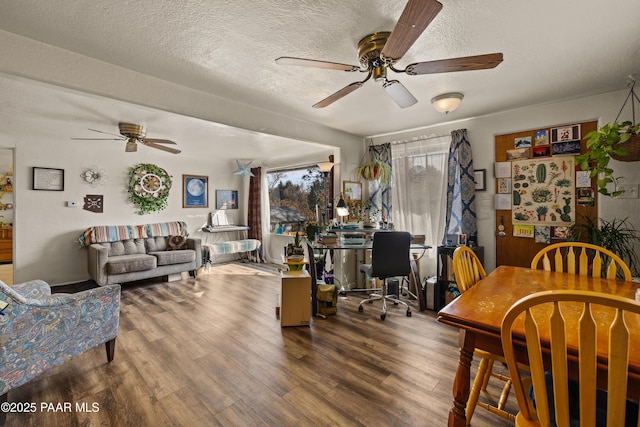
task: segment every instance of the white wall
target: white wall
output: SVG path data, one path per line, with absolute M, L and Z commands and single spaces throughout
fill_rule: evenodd
M 440 135 L 449 134 L 452 130 L 466 128 L 473 150 L 475 169 L 487 169 L 487 191 L 476 193 L 479 202 L 478 221 L 478 236 L 479 244 L 485 247 L 485 264 L 488 272 L 495 268 L 495 214 L 493 210 L 494 180 L 493 170 L 494 156 L 494 136 L 498 135 L 526 130 L 587 121 L 598 120 L 600 125 L 614 120 L 628 92 L 624 90 L 594 96 L 512 110 L 490 115 L 399 133 L 374 137 L 374 144 L 407 139 L 422 135 Z M 606 197 L 600 197 L 599 216 L 606 219 L 629 217 L 630 222 L 640 230 L 640 216 L 631 214 L 640 208 L 640 201 L 636 199 L 613 199 Z M 640 169 L 637 162 L 627 163 L 612 161 L 613 166 L 620 176 L 624 176 L 628 184 L 640 184 Z M 430 242 L 436 245 L 440 242 Z
M 192 232 L 205 223 L 208 212 L 213 209 L 214 189 L 238 189 L 240 200 L 247 201 L 241 176 L 232 174 L 236 167 L 235 158 L 225 153 L 224 147 L 212 147 L 200 152 L 198 157 L 183 154 L 176 156 L 155 150 L 142 150 L 124 155 L 122 148 L 107 144 L 70 144 L 71 124 L 76 129 L 87 129 L 87 124 L 66 113 L 48 110 L 35 99 L 25 100 L 41 115 L 37 118 L 24 113 L 24 106 L 5 98 L 16 91 L 8 81 L 0 89 L 0 102 L 3 106 L 2 127 L 0 131 L 0 148 L 15 148 L 14 181 L 14 270 L 16 282 L 39 278 L 55 284 L 87 280 L 86 250 L 79 248 L 76 240 L 83 230 L 94 225 L 138 224 L 184 219 Z M 274 135 L 306 143 L 321 145 L 336 156 L 336 162 L 357 165 L 362 149 L 362 138 L 333 129 L 260 109 L 155 78 L 0 30 L 0 73 L 81 91 L 95 98 L 105 97 L 155 109 L 164 114 L 168 112 L 228 125 L 258 133 Z M 126 185 L 128 169 L 137 163 L 155 163 L 174 176 L 174 186 L 169 198 L 169 206 L 165 211 L 138 217 L 133 205 L 127 201 Z M 210 209 L 182 209 L 182 174 L 209 175 Z M 32 166 L 65 168 L 65 190 L 61 192 L 31 191 Z M 291 157 L 253 158 L 252 166 L 277 167 L 328 160 L 325 155 L 318 158 L 317 149 L 313 155 Z M 98 214 L 65 206 L 65 201 L 78 201 L 81 205 L 85 194 L 103 194 L 105 199 L 104 213 Z M 84 169 L 94 165 L 105 170 L 109 178 L 103 187 L 93 188 L 81 180 L 80 174 Z M 237 223 L 243 222 L 247 212 L 241 208 L 232 220 Z M 341 169 L 336 166 L 336 189 L 341 183 Z M 18 124 L 28 130 L 16 133 Z M 239 138 L 232 143 L 243 144 Z

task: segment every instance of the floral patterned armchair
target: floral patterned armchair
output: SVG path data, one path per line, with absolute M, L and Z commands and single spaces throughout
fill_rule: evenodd
M 49 368 L 61 364 L 87 350 L 105 342 L 108 362 L 113 360 L 116 337 L 118 333 L 120 306 L 120 285 L 110 285 L 72 294 L 52 294 L 48 284 L 40 279 L 12 286 L 8 286 L 0 280 L 0 300 L 8 304 L 0 314 L 0 402 L 6 402 L 9 391 L 27 382 Z

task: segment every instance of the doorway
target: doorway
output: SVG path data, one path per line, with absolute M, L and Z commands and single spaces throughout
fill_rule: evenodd
M 13 171 L 14 149 L 0 149 L 0 280 L 9 285 L 13 284 L 13 234 L 14 214 Z

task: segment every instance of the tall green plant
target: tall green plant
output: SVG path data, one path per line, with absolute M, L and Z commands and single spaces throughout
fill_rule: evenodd
M 573 225 L 570 230 L 569 235 L 569 240 L 576 241 L 582 241 L 600 246 L 611 251 L 620 257 L 627 265 L 630 269 L 633 275 L 636 276 L 640 273 L 640 261 L 634 249 L 634 245 L 640 245 L 640 231 L 636 230 L 632 225 L 628 223 L 628 217 L 624 219 L 615 219 L 608 221 L 601 218 L 599 220 L 600 225 L 598 225 L 598 219 L 585 216 L 581 216 L 581 222 Z

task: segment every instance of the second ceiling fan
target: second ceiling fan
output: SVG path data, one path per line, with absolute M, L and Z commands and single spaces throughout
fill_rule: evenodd
M 372 77 L 376 81 L 381 81 L 386 92 L 402 109 L 417 103 L 417 99 L 397 80 L 388 80 L 387 75 L 388 70 L 398 73 L 405 73 L 409 75 L 417 75 L 494 68 L 503 61 L 503 53 L 496 53 L 439 60 L 414 63 L 408 65 L 403 69 L 396 69 L 393 64 L 401 59 L 408 50 L 441 10 L 443 5 L 435 0 L 409 0 L 392 32 L 378 32 L 365 36 L 358 44 L 358 55 L 361 66 L 294 57 L 278 57 L 275 62 L 280 65 L 293 65 L 353 72 L 366 72 L 367 76 L 364 80 L 352 83 L 313 105 L 314 108 L 322 108 L 327 106 L 358 89 Z

